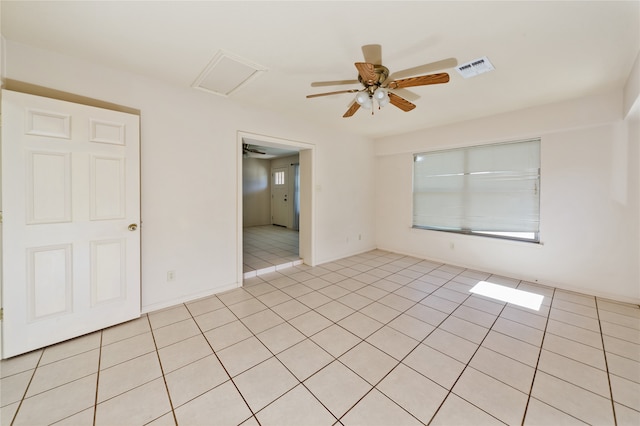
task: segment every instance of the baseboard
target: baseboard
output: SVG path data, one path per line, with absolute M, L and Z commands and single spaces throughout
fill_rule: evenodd
M 315 266 L 320 266 L 324 264 L 347 258 L 353 256 L 355 256 L 369 252 L 377 249 L 377 247 L 373 246 L 353 253 L 347 254 L 333 258 L 329 258 L 329 259 L 319 261 Z
M 169 301 L 161 302 L 150 305 L 143 306 L 140 313 L 144 314 L 160 310 L 206 297 L 214 295 L 240 287 L 242 283 L 232 283 L 203 292 L 187 295 L 180 298 L 172 299 Z

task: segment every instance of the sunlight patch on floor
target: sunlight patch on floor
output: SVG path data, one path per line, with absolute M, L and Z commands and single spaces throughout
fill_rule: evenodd
M 484 281 L 481 281 L 468 291 L 470 292 L 520 306 L 538 311 L 545 296 L 513 288 Z

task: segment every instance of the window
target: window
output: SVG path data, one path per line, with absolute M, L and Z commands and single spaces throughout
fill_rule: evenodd
M 473 234 L 535 242 L 539 242 L 540 139 L 414 154 L 413 211 L 413 227 L 417 228 Z
M 274 173 L 274 184 L 277 185 L 284 185 L 285 183 L 285 172 L 283 171 L 278 171 Z

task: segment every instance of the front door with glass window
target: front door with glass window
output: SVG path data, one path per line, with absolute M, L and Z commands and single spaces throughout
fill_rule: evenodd
M 272 169 L 271 196 L 271 202 L 272 224 L 287 227 L 289 224 L 289 216 L 288 169 L 285 167 Z

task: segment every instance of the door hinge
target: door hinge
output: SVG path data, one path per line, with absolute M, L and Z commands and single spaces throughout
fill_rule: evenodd
M 0 211 L 0 223 L 3 223 L 3 218 L 2 211 Z
M 3 308 L 0 308 L 0 321 L 4 320 L 3 319 L 3 315 L 4 311 Z

